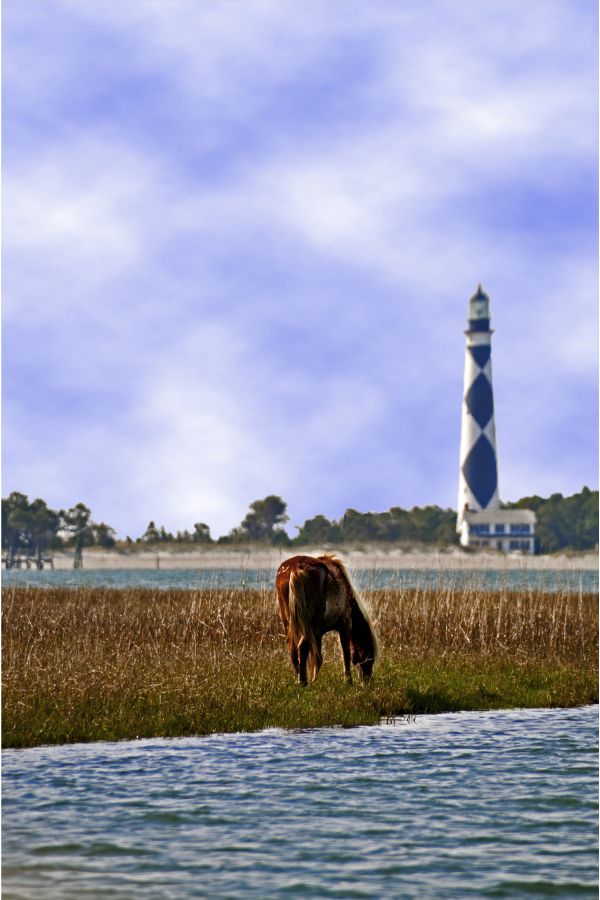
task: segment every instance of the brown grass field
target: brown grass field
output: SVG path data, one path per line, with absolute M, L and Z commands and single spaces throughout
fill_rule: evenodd
M 598 702 L 598 598 L 595 594 L 483 591 L 475 585 L 464 588 L 363 591 L 363 596 L 372 613 L 382 652 L 371 684 L 344 685 L 337 636 L 327 636 L 324 646 L 324 665 L 317 681 L 304 690 L 295 684 L 272 590 L 195 590 L 27 588 L 10 586 L 3 591 L 2 630 L 3 686 L 3 747 L 22 747 L 42 744 L 157 736 L 178 736 L 279 727 L 370 724 L 401 714 L 515 707 L 569 706 Z

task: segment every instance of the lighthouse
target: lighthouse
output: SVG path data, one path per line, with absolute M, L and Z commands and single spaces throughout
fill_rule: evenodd
M 490 299 L 480 285 L 468 303 L 468 325 L 466 335 L 463 400 L 462 405 L 457 528 L 462 546 L 487 547 L 497 550 L 517 550 L 533 553 L 535 516 L 532 511 L 520 509 L 502 509 L 498 487 L 498 461 L 494 412 L 494 400 L 492 379 Z
M 498 490 L 498 472 L 492 379 L 491 352 L 490 300 L 479 284 L 477 291 L 470 299 L 468 305 L 468 327 L 466 331 L 464 386 L 462 410 L 458 514 L 466 509 L 475 511 L 499 509 L 500 505 Z

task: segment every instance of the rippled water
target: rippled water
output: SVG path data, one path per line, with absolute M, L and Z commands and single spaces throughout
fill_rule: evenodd
M 121 897 L 126 898 L 241 897 L 357 897 L 458 898 L 471 897 L 597 897 L 597 759 L 598 707 L 576 709 L 491 712 L 428 716 L 377 727 L 224 735 L 193 739 L 149 740 L 3 752 L 3 897 Z
M 154 569 L 72 570 L 10 570 L 2 573 L 3 583 L 35 586 L 144 587 L 167 589 L 273 587 L 276 569 L 206 569 L 189 569 L 158 570 Z M 439 568 L 433 569 L 380 569 L 351 571 L 352 579 L 360 589 L 381 588 L 446 587 L 450 584 L 460 587 L 475 585 L 487 590 L 502 588 L 513 590 L 528 588 L 546 591 L 599 592 L 599 575 L 597 570 L 529 570 L 525 569 L 467 570 L 446 571 Z

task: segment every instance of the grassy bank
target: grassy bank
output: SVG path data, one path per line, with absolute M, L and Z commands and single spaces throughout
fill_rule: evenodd
M 302 690 L 294 682 L 271 591 L 186 591 L 6 588 L 3 594 L 3 747 L 155 736 L 177 736 L 264 728 L 367 724 L 400 714 L 498 708 L 578 705 L 598 701 L 598 599 L 596 595 L 484 592 L 475 585 L 468 589 L 366 591 L 365 598 L 372 611 L 383 652 L 371 685 L 344 685 L 337 639 L 329 635 L 324 646 L 325 664 L 316 683 Z

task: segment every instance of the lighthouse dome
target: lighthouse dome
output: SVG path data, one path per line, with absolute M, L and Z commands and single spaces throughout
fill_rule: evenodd
M 470 299 L 468 306 L 468 317 L 470 322 L 476 321 L 487 320 L 489 326 L 490 310 L 490 298 L 483 290 L 480 283 L 476 292 Z
M 489 296 L 482 288 L 481 284 L 479 284 L 476 293 L 470 298 L 470 302 L 475 301 L 480 301 L 485 300 L 489 302 Z

